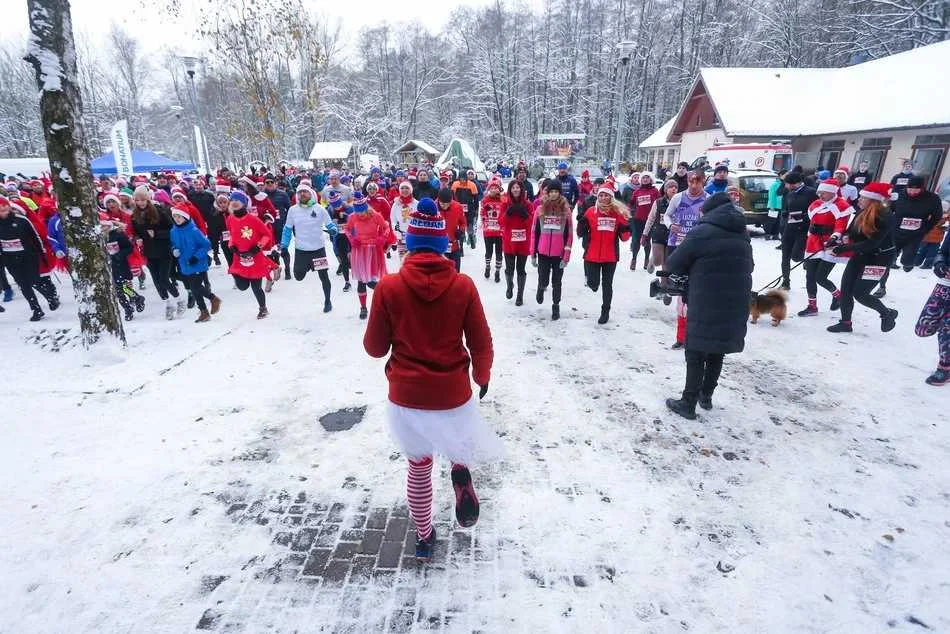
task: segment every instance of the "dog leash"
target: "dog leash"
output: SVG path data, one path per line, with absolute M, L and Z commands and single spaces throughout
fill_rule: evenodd
M 757 291 L 756 294 L 759 294 L 763 291 L 778 287 L 784 278 L 784 275 L 780 275 L 779 277 Z M 819 251 L 804 258 L 789 269 L 789 273 L 805 263 L 805 262 L 822 253 L 822 251 Z

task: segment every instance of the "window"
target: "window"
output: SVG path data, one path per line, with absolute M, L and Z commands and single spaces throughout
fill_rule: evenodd
M 871 180 L 882 178 L 881 170 L 885 160 L 887 153 L 891 145 L 891 137 L 873 137 L 863 139 L 861 149 L 856 153 L 852 169 L 852 171 L 856 171 L 860 163 L 866 161 L 869 165 L 868 169 Z
M 920 135 L 916 137 L 914 145 L 916 146 L 923 145 L 950 145 L 950 134 L 944 134 L 940 135 Z
M 938 184 L 938 179 L 943 167 L 950 144 L 950 134 L 919 135 L 916 138 L 911 159 L 914 164 L 914 171 L 924 178 L 928 190 L 935 190 Z
M 890 149 L 891 143 L 891 137 L 881 137 L 877 138 L 866 138 L 863 140 L 861 149 L 876 149 L 878 148 L 887 150 Z

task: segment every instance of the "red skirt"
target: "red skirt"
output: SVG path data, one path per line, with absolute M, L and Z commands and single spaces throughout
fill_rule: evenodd
M 228 270 L 230 274 L 250 280 L 261 279 L 268 277 L 271 271 L 277 268 L 278 265 L 261 252 L 257 252 L 252 256 L 247 256 L 241 257 L 238 253 L 234 253 L 231 265 Z

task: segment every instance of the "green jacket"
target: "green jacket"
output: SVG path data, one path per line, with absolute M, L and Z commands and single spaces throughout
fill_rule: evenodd
M 781 179 L 776 179 L 770 186 L 768 194 L 768 209 L 782 209 L 782 202 L 783 196 L 778 194 L 778 189 L 783 185 Z

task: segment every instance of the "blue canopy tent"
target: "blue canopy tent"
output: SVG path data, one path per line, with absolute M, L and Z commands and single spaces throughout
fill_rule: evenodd
M 192 163 L 176 161 L 148 151 L 140 150 L 132 150 L 132 158 L 134 173 L 141 173 L 167 170 L 178 171 L 186 171 L 196 169 Z M 91 162 L 92 174 L 97 175 L 108 175 L 117 174 L 113 153 L 109 152 Z

